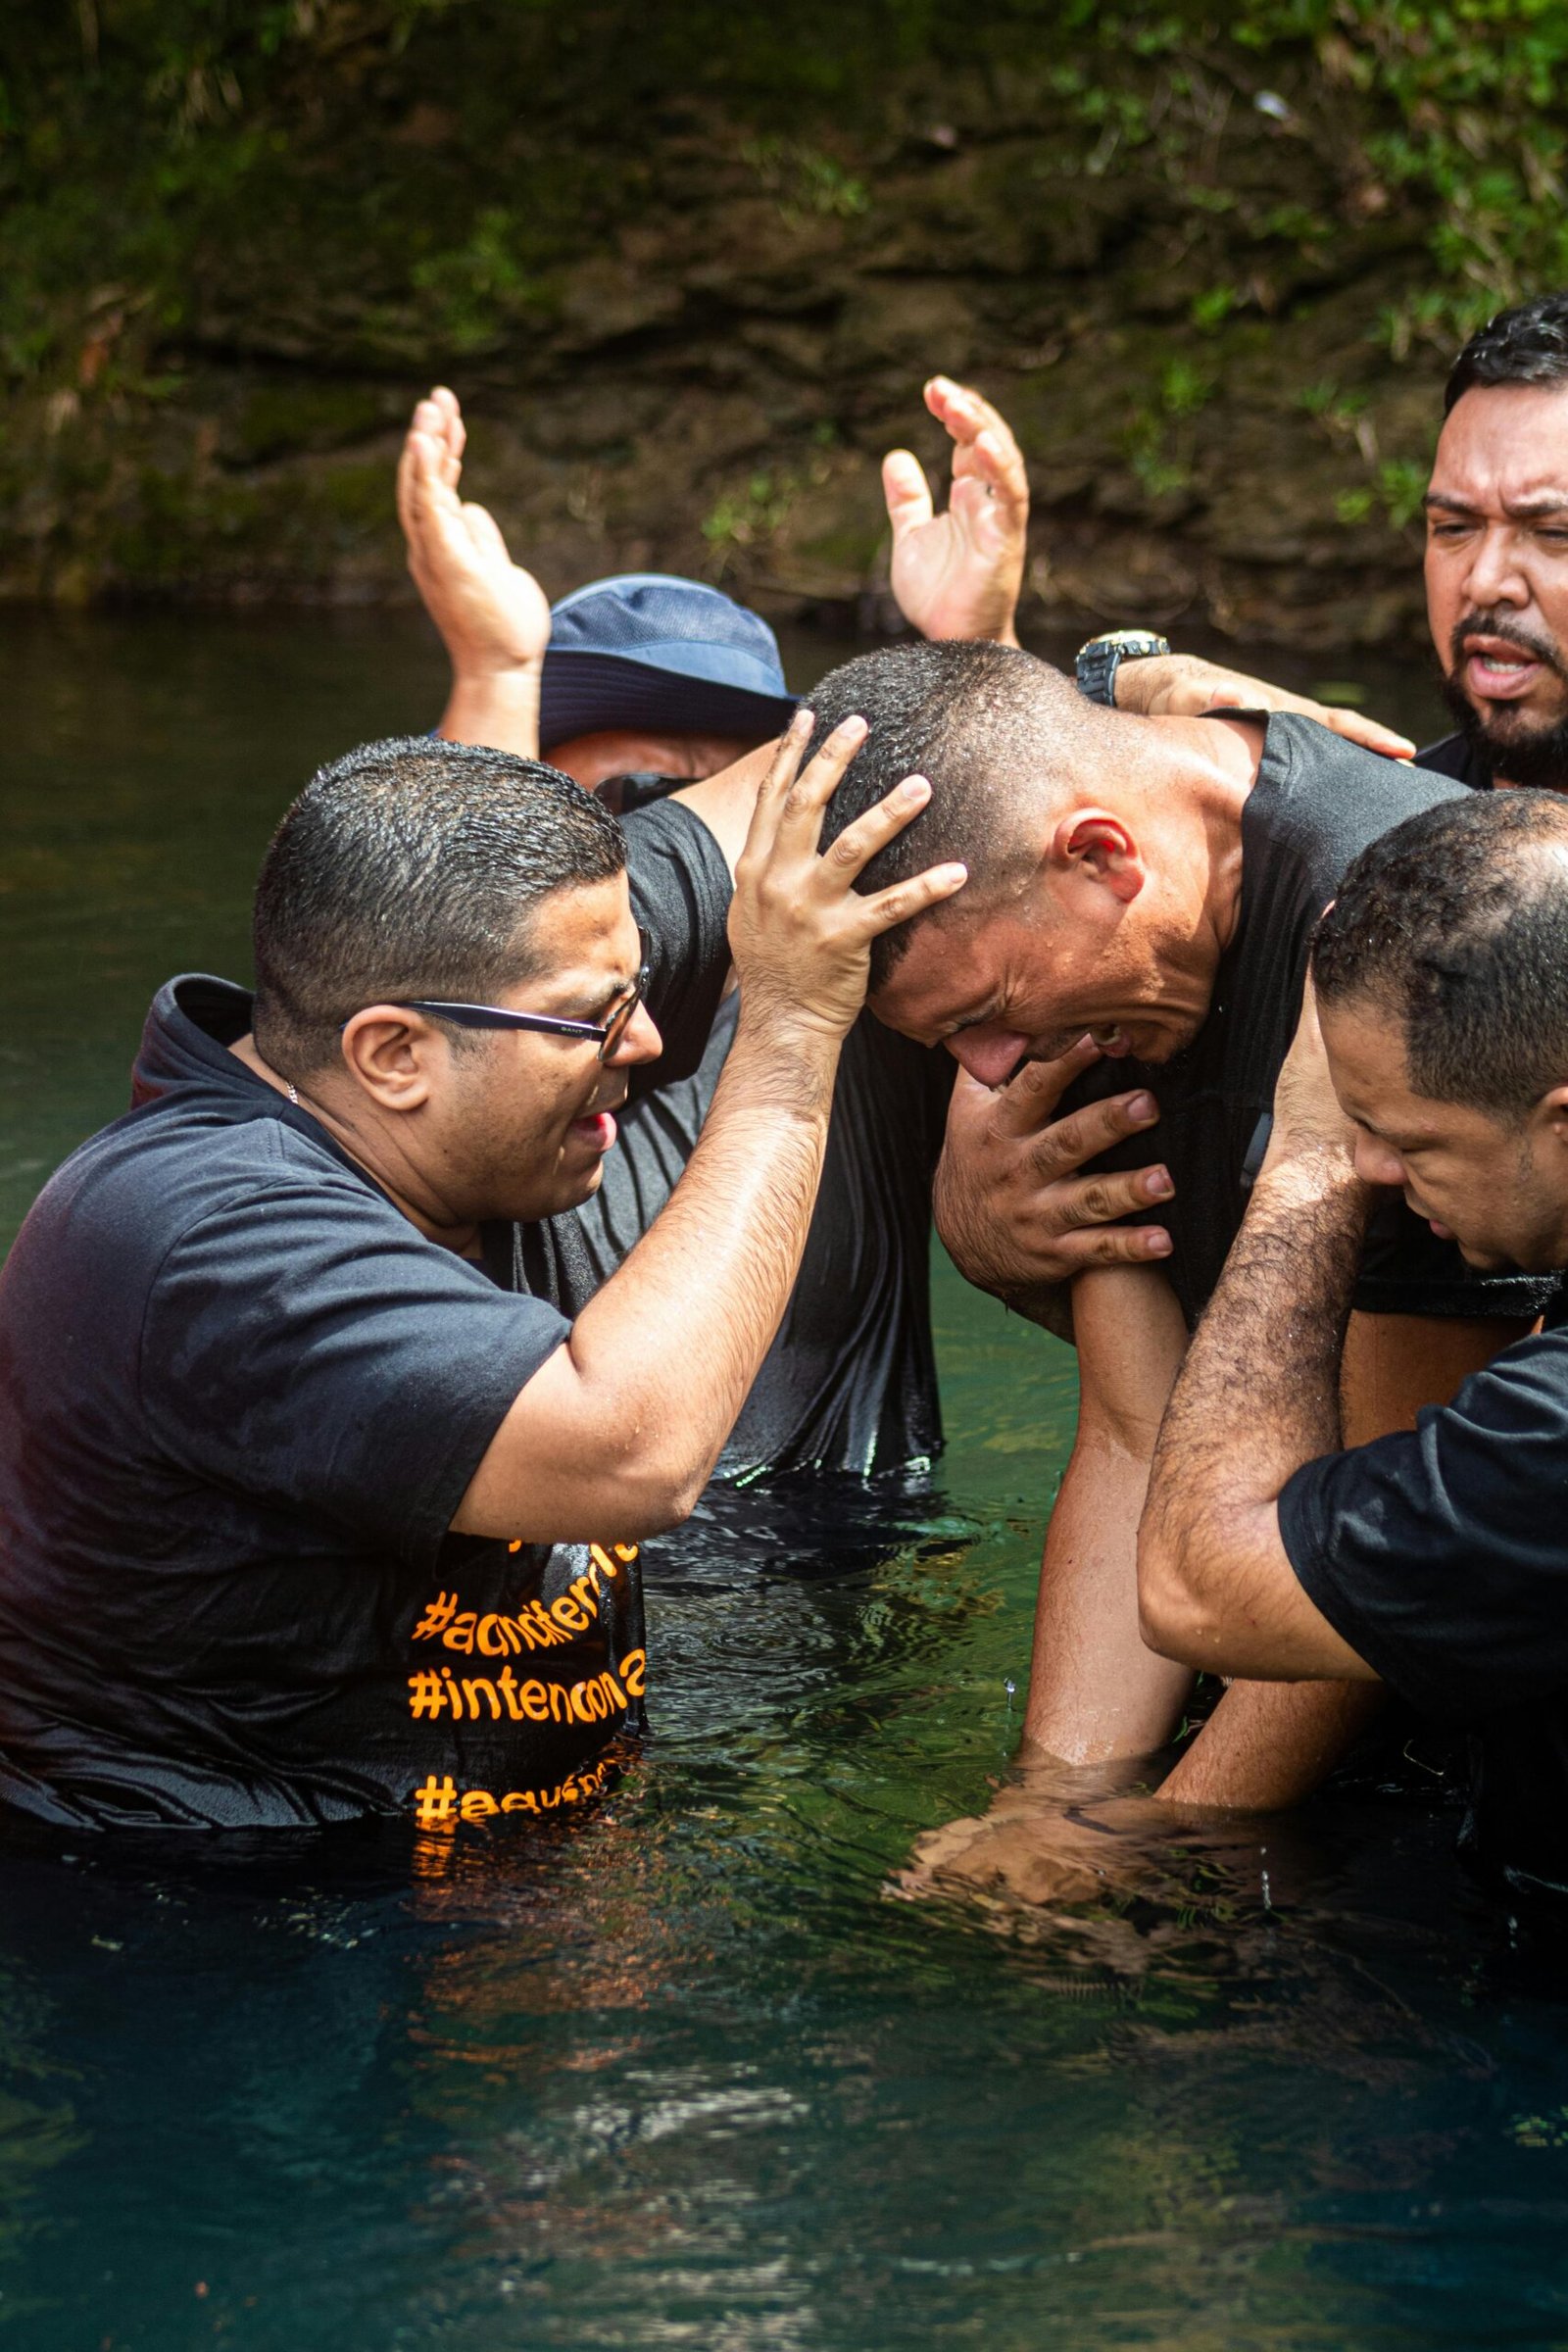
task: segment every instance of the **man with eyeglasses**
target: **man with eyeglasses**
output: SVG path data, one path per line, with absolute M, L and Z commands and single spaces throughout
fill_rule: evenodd
M 801 721 L 767 768 L 725 919 L 639 930 L 619 822 L 563 774 L 506 754 L 426 740 L 367 746 L 321 772 L 286 815 L 265 860 L 255 906 L 256 994 L 194 975 L 159 992 L 137 1067 L 138 1107 L 79 1148 L 42 1191 L 0 1275 L 0 1799 L 57 1829 L 319 1826 L 363 1816 L 398 1816 L 423 1831 L 579 1808 L 601 1789 L 641 1717 L 645 1671 L 637 1541 L 691 1511 L 779 1322 L 810 1219 L 842 1040 L 862 1006 L 870 939 L 964 879 L 955 866 L 879 899 L 854 892 L 858 867 L 923 806 L 927 787 L 911 779 L 875 811 L 848 855 L 817 856 L 821 808 L 865 733 L 856 721 L 796 780 L 808 725 Z M 519 1232 L 585 1200 L 598 1185 L 633 1074 L 662 1051 L 699 1052 L 732 955 L 746 991 L 736 1037 L 702 1138 L 662 1213 L 574 1321 L 518 1283 Z

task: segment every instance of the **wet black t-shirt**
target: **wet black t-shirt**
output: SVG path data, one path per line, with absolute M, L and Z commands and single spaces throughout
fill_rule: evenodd
M 820 1185 L 800 1271 L 780 1327 L 716 1469 L 722 1481 L 829 1471 L 857 1476 L 925 1469 L 943 1444 L 930 1309 L 931 1193 L 956 1070 L 951 1056 L 896 1035 L 867 1012 L 853 1027 L 842 1053 Z M 627 816 L 628 870 L 635 912 L 654 943 L 684 941 L 676 958 L 684 993 L 674 1021 L 657 972 L 652 993 L 665 1036 L 665 1054 L 644 1070 L 597 1193 L 581 1209 L 519 1233 L 515 1280 L 572 1317 L 614 1271 L 662 1208 L 696 1146 L 734 1037 L 739 999 L 717 1000 L 728 959 L 725 932 L 732 881 L 716 841 L 686 807 L 671 800 Z
M 1158 1123 L 1091 1163 L 1108 1169 L 1166 1163 L 1176 1188 L 1170 1203 L 1139 1211 L 1138 1223 L 1164 1223 L 1175 1242 L 1166 1270 L 1190 1326 L 1212 1293 L 1245 1212 L 1248 1189 L 1263 1158 L 1276 1078 L 1296 1033 L 1312 928 L 1355 855 L 1405 817 L 1462 793 L 1464 784 L 1364 752 L 1301 715 L 1268 714 L 1264 755 L 1242 815 L 1243 873 L 1238 927 L 1218 968 L 1209 1015 L 1192 1048 L 1160 1065 L 1125 1058 L 1102 1060 L 1062 1100 L 1063 1114 L 1087 1102 L 1148 1086 L 1160 1107 Z M 1363 1311 L 1469 1317 L 1537 1316 L 1552 1294 L 1553 1282 L 1524 1275 L 1483 1276 L 1468 1269 L 1459 1253 L 1391 1195 L 1374 1216 L 1354 1303 Z
M 1472 1862 L 1515 1891 L 1568 1895 L 1568 1322 L 1559 1293 L 1542 1331 L 1512 1346 L 1463 1384 L 1449 1406 L 1422 1411 L 1416 1429 L 1310 1463 L 1293 1477 L 1279 1499 L 1283 1544 L 1305 1592 L 1340 1634 L 1406 1701 L 1427 1714 L 1472 1730 L 1472 1799 L 1462 1842 Z
M 251 1022 L 246 992 L 194 977 L 160 992 L 143 1046 L 140 1106 L 76 1151 L 40 1194 L 0 1274 L 0 1795 L 45 1821 L 75 1826 L 293 1826 L 403 1811 L 424 1828 L 579 1803 L 602 1785 L 612 1737 L 640 1720 L 644 1663 L 640 1579 L 634 1547 L 532 1545 L 451 1535 L 449 1522 L 514 1396 L 566 1336 L 561 1315 L 426 1240 L 305 1112 L 290 1105 L 225 1050 Z

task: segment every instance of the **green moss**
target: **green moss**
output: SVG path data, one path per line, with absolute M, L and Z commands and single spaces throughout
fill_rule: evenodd
M 261 463 L 294 452 L 332 450 L 384 429 L 397 418 L 398 410 L 386 387 L 292 378 L 258 388 L 245 399 L 234 421 L 230 438 L 234 456 L 242 463 Z

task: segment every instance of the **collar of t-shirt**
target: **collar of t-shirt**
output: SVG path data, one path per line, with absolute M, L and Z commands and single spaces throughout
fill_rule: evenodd
M 132 1072 L 131 1108 L 140 1112 L 172 1105 L 206 1112 L 224 1125 L 240 1126 L 258 1118 L 270 1118 L 292 1128 L 400 1212 L 407 1214 L 366 1168 L 302 1105 L 295 1104 L 258 1075 L 229 1049 L 251 1030 L 254 999 L 249 990 L 208 974 L 183 974 L 161 987 L 149 1010 Z

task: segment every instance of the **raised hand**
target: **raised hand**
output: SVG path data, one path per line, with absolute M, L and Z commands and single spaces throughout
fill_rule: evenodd
M 954 443 L 953 475 L 947 512 L 935 514 L 932 491 L 918 459 L 907 449 L 895 450 L 883 461 L 883 486 L 893 537 L 892 587 L 904 617 L 929 639 L 989 639 L 1016 646 L 1014 619 L 1023 577 L 1029 508 L 1027 475 L 1017 444 L 1001 414 L 973 390 L 938 375 L 923 387 L 927 408 L 946 427 Z
M 438 387 L 415 409 L 398 468 L 397 497 L 411 574 L 446 647 L 453 667 L 453 695 L 440 730 L 448 737 L 536 756 L 539 671 L 551 637 L 549 603 L 533 575 L 512 562 L 500 529 L 484 507 L 461 499 L 460 486 L 466 433 L 458 400 L 446 387 Z
M 1411 760 L 1417 748 L 1409 739 L 1352 710 L 1329 706 L 1194 656 L 1173 654 L 1121 662 L 1115 672 L 1116 707 L 1149 716 L 1196 716 L 1223 709 L 1290 711 L 1311 717 L 1345 739 L 1380 755 L 1397 760 Z
M 931 794 L 925 778 L 907 777 L 884 801 L 851 824 L 823 854 L 818 849 L 824 808 L 867 733 L 866 721 L 854 716 L 837 727 L 802 774 L 800 765 L 814 723 L 809 710 L 801 710 L 779 743 L 760 791 L 737 872 L 728 933 L 741 989 L 742 1020 L 800 1026 L 839 1038 L 849 1029 L 865 1002 L 871 944 L 876 937 L 958 891 L 968 876 L 962 864 L 947 863 L 875 894 L 859 895 L 852 886 L 871 858 L 922 810 Z
M 1096 1102 L 1059 1119 L 1055 1107 L 1072 1082 L 1100 1056 L 1087 1037 L 1054 1060 L 1026 1062 L 1004 1088 L 990 1090 L 961 1071 L 956 1078 L 934 1192 L 935 1222 L 945 1246 L 965 1278 L 1036 1319 L 1060 1319 L 1042 1310 L 1043 1296 L 1097 1264 L 1157 1262 L 1170 1252 L 1170 1237 L 1158 1224 L 1127 1227 L 1110 1221 L 1147 1210 L 1171 1196 L 1171 1183 L 1163 1167 L 1083 1176 L 1082 1166 L 1124 1137 L 1147 1130 L 1157 1119 L 1157 1105 L 1142 1090 Z

